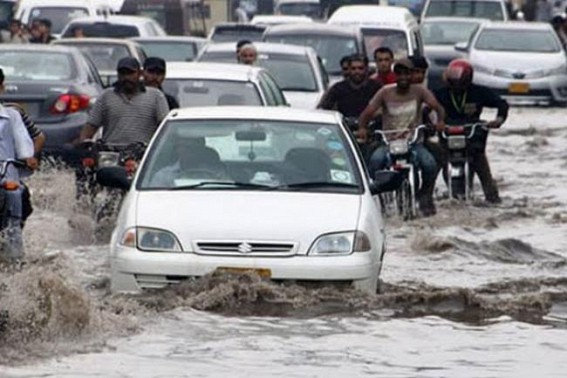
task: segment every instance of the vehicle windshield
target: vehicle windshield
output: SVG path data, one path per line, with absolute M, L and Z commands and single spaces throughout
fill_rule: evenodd
M 475 31 L 478 29 L 479 23 L 469 22 L 448 21 L 442 22 L 430 22 L 424 21 L 421 26 L 421 32 L 423 39 L 425 45 L 453 45 L 459 42 L 468 42 Z
M 258 53 L 258 64 L 268 70 L 274 77 L 281 90 L 313 92 L 318 91 L 318 87 L 314 73 L 307 57 L 301 56 L 278 54 L 266 54 Z
M 30 15 L 30 22 L 35 19 L 46 19 L 50 20 L 52 24 L 51 29 L 51 33 L 59 34 L 67 24 L 69 22 L 73 19 L 79 17 L 84 17 L 89 15 L 88 10 L 83 7 L 74 7 L 70 6 L 68 7 L 35 7 L 31 9 Z
M 170 120 L 164 126 L 150 150 L 141 170 L 136 189 L 145 190 L 193 190 L 198 189 L 243 190 L 320 191 L 342 193 L 360 193 L 362 184 L 351 148 L 345 135 L 337 124 L 306 123 L 289 121 L 253 120 L 240 119 L 236 120 Z
M 169 42 L 147 41 L 138 41 L 143 47 L 148 57 L 149 56 L 157 56 L 162 58 L 168 62 L 176 61 L 178 62 L 191 61 L 195 59 L 197 49 L 193 43 L 181 42 Z
M 299 3 L 289 3 L 281 4 L 278 8 L 278 13 L 282 15 L 305 16 L 317 19 L 322 17 L 322 13 L 321 4 L 315 3 L 297 2 Z
M 328 35 L 300 34 L 295 34 L 291 35 L 267 35 L 265 42 L 291 44 L 312 47 L 321 58 L 328 73 L 332 75 L 337 75 L 341 74 L 340 59 L 344 56 L 348 56 L 359 53 L 357 43 L 355 37 L 343 37 Z
M 122 38 L 136 37 L 140 36 L 139 31 L 135 26 L 117 24 L 113 24 L 102 21 L 101 22 L 91 23 L 79 23 L 77 22 L 70 25 L 65 31 L 63 38 L 73 37 L 73 29 L 76 27 L 80 27 L 86 37 Z
M 236 42 L 240 40 L 261 41 L 264 30 L 263 28 L 228 28 L 218 27 L 214 29 L 214 33 L 211 38 L 215 42 Z
M 369 60 L 374 62 L 373 52 L 379 47 L 388 47 L 393 51 L 395 60 L 409 56 L 408 46 L 405 33 L 398 30 L 367 28 L 363 28 L 362 30 L 365 46 Z
M 75 77 L 77 73 L 72 58 L 69 54 L 54 52 L 16 51 L 0 51 L 0 66 L 2 67 L 4 74 L 8 80 L 29 81 L 56 81 L 69 80 Z
M 99 72 L 104 71 L 110 71 L 114 72 L 116 69 L 118 61 L 123 58 L 131 56 L 131 55 L 127 47 L 123 45 L 111 44 L 98 44 L 88 43 L 82 44 L 78 42 L 71 45 L 75 46 L 85 52 L 91 59 Z
M 486 29 L 481 32 L 474 47 L 479 50 L 498 51 L 532 53 L 555 53 L 560 51 L 561 47 L 552 33 L 547 31 L 531 30 L 508 30 Z
M 181 107 L 211 106 L 222 105 L 238 105 L 261 106 L 262 101 L 257 89 L 253 83 L 223 80 L 181 79 L 166 79 L 163 84 L 164 91 L 177 99 Z
M 481 18 L 500 21 L 505 20 L 502 6 L 500 1 L 489 1 L 461 0 L 457 1 L 453 0 L 443 1 L 445 0 L 437 0 L 431 1 L 426 13 L 426 17 L 468 17 Z

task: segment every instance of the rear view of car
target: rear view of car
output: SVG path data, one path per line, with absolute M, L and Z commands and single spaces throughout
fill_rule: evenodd
M 14 102 L 20 104 L 46 135 L 47 139 L 44 151 L 55 154 L 59 156 L 65 144 L 70 142 L 77 138 L 87 119 L 87 112 L 91 105 L 102 91 L 102 84 L 94 68 L 89 69 L 89 64 L 81 53 L 75 48 L 46 45 L 0 45 L 0 65 L 3 69 L 5 74 L 5 94 L 0 97 L 3 102 Z
M 146 17 L 113 15 L 111 16 L 105 16 L 78 18 L 73 20 L 66 25 L 62 32 L 62 38 L 68 38 L 73 37 L 73 33 L 76 28 L 81 28 L 85 37 L 125 38 L 143 36 L 165 36 L 166 34 L 162 28 L 155 20 Z

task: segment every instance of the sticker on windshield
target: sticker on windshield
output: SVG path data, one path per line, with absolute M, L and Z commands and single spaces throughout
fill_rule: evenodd
M 330 150 L 339 151 L 343 149 L 343 144 L 338 141 L 331 141 L 327 143 L 327 146 Z
M 346 160 L 344 158 L 340 157 L 336 157 L 332 159 L 333 164 L 341 167 L 346 166 Z
M 352 183 L 352 180 L 350 172 L 342 170 L 331 170 L 331 177 L 332 181 L 336 182 L 345 183 Z
M 332 132 L 329 128 L 325 127 L 322 127 L 317 130 L 318 133 L 324 135 L 324 136 L 328 136 L 328 135 L 332 134 Z

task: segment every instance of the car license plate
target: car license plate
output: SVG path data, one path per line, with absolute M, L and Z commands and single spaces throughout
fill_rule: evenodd
M 528 83 L 511 83 L 508 88 L 508 92 L 514 94 L 524 94 L 529 93 L 530 88 Z
M 250 272 L 258 274 L 260 277 L 265 278 L 271 278 L 271 271 L 270 269 L 262 268 L 245 268 L 225 267 L 218 267 L 215 272 L 225 273 L 240 274 Z

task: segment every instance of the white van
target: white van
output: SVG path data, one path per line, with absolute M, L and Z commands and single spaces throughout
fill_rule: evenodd
M 409 56 L 423 56 L 423 45 L 418 23 L 408 9 L 401 7 L 373 5 L 342 6 L 334 12 L 327 22 L 331 24 L 348 25 L 356 25 L 360 27 L 364 40 L 367 53 L 370 61 L 374 60 L 373 54 L 376 48 L 381 47 L 389 47 L 394 53 L 395 60 Z
M 20 0 L 16 12 L 16 18 L 25 24 L 30 25 L 34 19 L 48 19 L 52 22 L 51 32 L 55 37 L 59 37 L 63 29 L 71 19 L 80 17 L 93 16 L 97 15 L 97 5 L 91 0 L 73 0 L 72 2 L 68 0 Z

